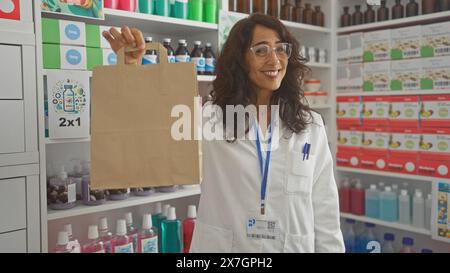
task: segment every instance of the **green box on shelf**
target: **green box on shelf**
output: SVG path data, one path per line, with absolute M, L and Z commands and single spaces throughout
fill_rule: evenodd
M 78 46 L 71 46 L 52 44 L 43 44 L 43 65 L 45 69 L 57 69 L 80 70 L 86 70 L 86 48 Z
M 46 18 L 42 18 L 42 35 L 43 43 L 50 44 L 56 44 L 71 45 L 84 46 L 86 42 L 85 25 L 84 23 L 71 21 L 62 20 Z
M 100 66 L 103 65 L 102 49 L 100 48 L 93 48 L 89 47 L 85 50 L 87 51 L 87 69 L 89 70 L 93 70 L 96 66 Z
M 107 26 L 102 26 L 96 25 L 86 24 L 86 46 L 88 47 L 107 48 L 111 48 L 111 47 L 108 41 L 102 36 L 102 32 L 104 31 L 108 31 L 111 27 Z

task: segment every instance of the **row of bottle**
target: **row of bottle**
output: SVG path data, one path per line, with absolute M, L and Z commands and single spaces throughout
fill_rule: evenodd
M 185 62 L 193 62 L 196 64 L 197 74 L 202 75 L 215 75 L 215 70 L 216 58 L 214 53 L 212 49 L 212 44 L 208 42 L 205 45 L 205 49 L 203 50 L 201 41 L 194 41 L 194 47 L 190 53 L 187 48 L 187 44 L 186 40 L 182 39 L 178 40 L 178 47 L 175 52 L 171 46 L 171 39 L 166 37 L 163 41 L 163 45 L 167 50 L 168 59 L 168 63 Z M 156 50 L 147 50 L 143 57 L 142 64 L 146 65 L 150 64 L 154 64 L 158 63 L 158 56 Z M 145 40 L 146 43 L 152 43 L 153 40 L 152 37 L 146 37 Z
M 156 253 L 188 253 L 190 248 L 193 232 L 195 227 L 196 215 L 196 206 L 192 205 L 188 206 L 188 211 L 187 218 L 181 222 L 176 216 L 176 208 L 169 205 L 164 205 L 164 211 L 162 211 L 161 203 L 157 203 L 156 213 L 152 214 L 143 214 L 142 227 L 140 230 L 133 225 L 133 218 L 131 212 L 126 213 L 124 219 L 117 220 L 115 237 L 109 230 L 107 218 L 104 217 L 100 219 L 100 226 L 92 225 L 88 226 L 88 241 L 81 245 L 78 240 L 73 238 L 71 224 L 64 225 L 64 230 L 58 233 L 58 240 L 54 252 L 59 253 Z
M 345 243 L 346 253 L 413 253 L 417 252 L 414 247 L 414 238 L 408 237 L 402 237 L 402 246 L 399 250 L 395 246 L 395 235 L 392 233 L 384 233 L 384 241 L 379 240 L 375 234 L 375 229 L 376 225 L 371 223 L 365 223 L 365 227 L 363 231 L 357 234 L 356 235 L 355 229 L 355 225 L 356 221 L 352 219 L 346 219 L 345 224 L 343 231 L 344 243 Z M 423 253 L 432 253 L 433 251 L 427 248 L 422 248 L 420 252 Z M 369 242 L 374 242 L 379 243 L 382 249 L 373 248 L 374 244 Z
M 355 5 L 353 14 L 350 14 L 348 6 L 343 7 L 344 12 L 341 16 L 341 27 L 371 23 L 378 21 L 378 22 L 385 21 L 390 19 L 390 14 L 391 12 L 391 19 L 398 19 L 406 17 L 410 17 L 419 15 L 419 4 L 414 0 L 409 0 L 405 7 L 401 4 L 401 0 L 395 0 L 395 5 L 393 5 L 390 12 L 388 7 L 386 5 L 386 0 L 381 0 L 381 6 L 375 11 L 371 5 L 367 4 L 366 12 L 365 10 L 364 14 L 361 10 L 361 5 Z M 427 14 L 442 11 L 450 10 L 450 0 L 422 0 L 422 14 Z
M 321 26 L 325 26 L 325 16 L 321 9 L 321 7 L 317 5 L 313 10 L 311 3 L 306 3 L 303 7 L 302 0 L 281 0 L 229 0 L 229 10 L 244 13 L 261 13 L 273 16 L 283 20 L 307 24 Z
M 385 187 L 383 182 L 379 182 L 379 189 L 377 189 L 377 185 L 373 184 L 367 189 L 364 189 L 361 182 L 357 178 L 353 188 L 347 177 L 345 178 L 342 186 L 339 190 L 340 202 L 340 208 L 342 212 L 351 213 L 357 215 L 366 215 L 364 216 L 391 222 L 398 222 L 404 224 L 411 225 L 418 228 L 423 228 L 430 229 L 431 217 L 431 194 L 428 194 L 426 200 L 421 190 L 416 189 L 413 195 L 410 195 L 404 184 L 404 189 L 399 190 L 396 184 Z
M 110 189 L 103 190 L 99 189 L 91 189 L 90 184 L 90 167 L 89 162 L 83 161 L 75 160 L 72 171 L 70 173 L 66 172 L 64 165 L 60 165 L 59 173 L 55 173 L 52 167 L 48 165 L 47 196 L 47 205 L 54 210 L 61 210 L 70 209 L 76 206 L 76 201 L 81 200 L 83 204 L 92 206 L 104 204 L 108 198 L 108 200 L 125 200 L 132 194 L 136 196 L 148 196 L 156 192 L 163 192 L 161 193 L 173 192 L 177 190 L 179 186 L 149 187 L 138 188 Z
M 117 9 L 134 12 L 138 12 L 146 14 L 151 14 L 182 19 L 187 19 L 212 23 L 217 23 L 218 0 L 104 0 L 104 4 L 105 8 Z

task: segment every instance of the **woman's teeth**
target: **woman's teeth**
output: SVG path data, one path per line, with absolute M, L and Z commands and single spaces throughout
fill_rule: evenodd
M 268 76 L 269 76 L 273 77 L 278 75 L 278 71 L 265 71 L 264 73 Z

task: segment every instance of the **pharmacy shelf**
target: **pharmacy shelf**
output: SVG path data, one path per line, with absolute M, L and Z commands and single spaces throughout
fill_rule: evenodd
M 202 34 L 209 31 L 214 32 L 218 32 L 218 25 L 216 24 L 195 21 L 162 16 L 138 13 L 112 9 L 104 9 L 105 17 L 105 24 L 113 26 L 122 26 L 126 25 L 130 27 L 135 27 L 146 33 L 166 35 L 171 35 L 182 34 L 188 37 L 194 34 Z
M 325 63 L 309 62 L 311 63 L 306 63 L 307 66 L 313 68 L 322 68 L 331 69 L 331 67 L 332 67 L 330 63 Z
M 328 104 L 318 104 L 314 105 L 315 104 L 311 105 L 310 104 L 310 108 L 315 109 L 331 109 L 332 107 L 332 105 Z
M 46 145 L 53 144 L 58 144 L 75 143 L 87 143 L 91 141 L 91 138 L 89 137 L 87 138 L 78 138 L 60 139 L 54 140 L 47 138 L 45 139 L 45 143 Z
M 71 209 L 65 210 L 54 210 L 48 209 L 47 214 L 47 218 L 49 221 L 61 219 L 71 217 L 107 211 L 141 205 L 146 204 L 187 197 L 199 195 L 201 191 L 200 190 L 200 186 L 195 185 L 193 186 L 187 186 L 183 187 L 172 193 L 156 193 L 152 195 L 147 197 L 131 196 L 128 199 L 119 201 L 108 201 L 104 204 L 96 206 L 87 206 L 82 204 L 81 202 L 77 201 L 77 206 Z
M 355 173 L 362 174 L 374 175 L 379 176 L 383 176 L 395 178 L 409 179 L 412 180 L 425 181 L 429 182 L 432 180 L 437 179 L 445 181 L 450 181 L 450 179 L 440 178 L 428 176 L 415 175 L 398 173 L 393 172 L 389 172 L 372 170 L 368 170 L 359 168 L 355 168 L 338 166 L 336 169 L 339 171 Z
M 322 33 L 330 34 L 331 33 L 331 29 L 323 27 L 306 24 L 293 22 L 289 21 L 281 20 L 281 21 L 288 29 L 293 30 L 298 30 L 311 32 Z M 240 19 L 242 19 L 247 17 L 250 15 L 245 13 L 233 12 L 229 11 L 228 14 L 229 14 Z
M 431 236 L 431 231 L 423 228 L 417 228 L 413 226 L 404 224 L 402 224 L 395 222 L 389 222 L 381 220 L 363 216 L 359 216 L 347 213 L 340 213 L 340 214 L 342 218 L 351 219 L 362 222 L 368 223 L 372 223 L 378 225 L 407 231 Z
M 348 27 L 338 28 L 337 33 L 340 34 L 346 34 L 354 32 L 378 30 L 381 29 L 396 28 L 410 26 L 415 25 L 428 24 L 437 22 L 450 21 L 450 11 L 444 11 L 446 12 L 441 12 L 423 15 L 405 18 L 385 21 Z
M 433 95 L 446 94 L 450 94 L 450 89 L 446 90 L 430 90 L 408 91 L 394 91 L 372 92 L 359 92 L 337 93 L 338 98 L 339 97 L 350 96 L 395 96 L 416 95 Z

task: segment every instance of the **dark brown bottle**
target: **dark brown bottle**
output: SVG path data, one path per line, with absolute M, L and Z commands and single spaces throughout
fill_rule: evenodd
M 266 5 L 266 1 L 264 0 L 253 0 L 253 13 L 259 13 L 266 14 L 266 9 L 267 11 Z
M 239 0 L 237 3 L 237 11 L 243 13 L 250 13 L 250 0 Z
M 344 9 L 344 13 L 341 16 L 341 27 L 344 27 L 351 26 L 351 23 L 352 19 L 350 14 L 349 13 L 349 7 L 346 6 L 342 9 Z
M 303 11 L 303 7 L 301 5 L 301 0 L 296 0 L 296 5 L 293 10 L 292 18 L 294 22 L 296 22 L 301 23 L 303 18 L 302 19 Z
M 279 0 L 267 0 L 268 2 L 268 9 L 267 14 L 275 17 L 279 18 L 279 10 L 278 6 Z
M 386 1 L 384 0 L 382 0 L 380 8 L 378 8 L 377 13 L 377 21 L 384 21 L 389 20 L 389 10 L 386 6 Z
M 427 14 L 435 12 L 436 1 L 434 0 L 422 0 L 422 14 Z
M 228 3 L 228 10 L 230 11 L 234 11 L 232 12 L 236 11 L 235 6 L 235 0 L 229 0 Z
M 352 25 L 358 25 L 363 24 L 363 13 L 361 11 L 361 6 L 359 5 L 355 5 L 355 11 L 352 16 Z
M 313 25 L 319 26 L 323 27 L 325 22 L 324 21 L 324 14 L 321 10 L 320 6 L 315 6 L 315 9 L 313 13 Z
M 404 17 L 404 8 L 402 4 L 401 5 L 401 0 L 395 0 L 395 4 L 392 8 L 392 19 L 399 19 Z
M 310 3 L 306 3 L 305 6 L 305 8 L 303 12 L 303 23 L 306 24 L 313 24 L 313 11 Z
M 419 6 L 418 8 L 418 3 L 415 2 L 415 0 L 410 0 L 408 4 L 406 6 L 406 17 L 408 17 L 417 16 L 418 14 Z
M 364 14 L 364 23 L 371 23 L 375 22 L 375 12 L 372 7 L 371 5 L 367 5 L 367 9 Z
M 450 0 L 439 0 L 439 11 L 446 11 L 450 10 Z
M 294 6 L 292 1 L 290 0 L 284 0 L 284 2 L 280 10 L 280 18 L 283 20 L 289 21 L 293 21 L 292 16 Z

